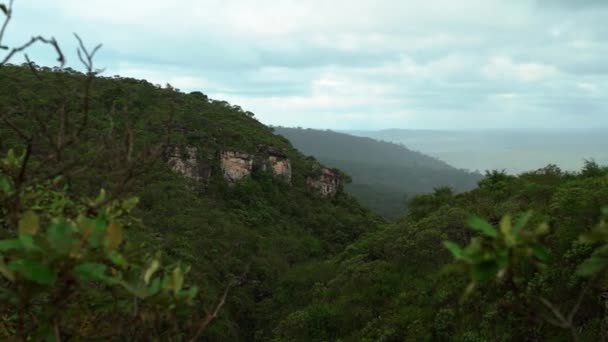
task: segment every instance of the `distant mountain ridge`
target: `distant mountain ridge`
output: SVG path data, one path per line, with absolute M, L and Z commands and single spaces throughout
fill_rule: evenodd
M 276 133 L 288 138 L 295 147 L 305 153 L 313 156 L 326 165 L 339 168 L 352 177 L 352 183 L 346 186 L 346 190 L 355 196 L 366 206 L 387 217 L 396 217 L 404 213 L 406 198 L 420 193 L 431 192 L 435 187 L 448 186 L 457 191 L 466 191 L 475 187 L 481 175 L 457 169 L 438 159 L 410 149 L 401 144 L 379 141 L 371 138 L 355 136 L 329 130 L 302 129 L 296 128 L 274 127 Z
M 608 163 L 608 129 L 599 127 L 594 129 L 571 129 L 567 130 L 539 129 L 498 129 L 476 130 L 429 130 L 389 129 L 374 131 L 358 130 L 342 131 L 347 134 L 404 144 L 410 148 L 443 160 L 456 167 L 482 171 L 489 170 L 504 170 L 513 174 L 539 169 L 549 164 L 555 164 L 564 170 L 575 171 L 582 167 L 585 159 L 593 159 L 602 164 Z

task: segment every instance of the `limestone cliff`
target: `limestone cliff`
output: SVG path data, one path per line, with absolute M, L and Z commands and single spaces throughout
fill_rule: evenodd
M 282 177 L 286 182 L 291 183 L 292 173 L 290 160 L 288 159 L 270 155 L 268 159 L 272 170 L 273 174 L 278 177 Z
M 274 147 L 263 145 L 259 145 L 256 153 L 248 153 L 231 150 L 225 150 L 219 153 L 219 167 L 223 176 L 230 184 L 234 184 L 246 177 L 257 171 L 271 172 L 276 179 L 291 184 L 292 176 L 292 168 L 290 160 L 286 154 L 281 150 Z M 173 171 L 195 181 L 206 182 L 210 179 L 211 173 L 210 161 L 206 159 L 206 163 L 203 163 L 199 155 L 199 148 L 192 146 L 181 147 L 174 146 L 167 149 L 166 154 L 166 161 Z
M 286 154 L 277 148 L 260 145 L 256 154 L 252 154 L 235 151 L 225 151 L 221 153 L 221 167 L 224 177 L 229 183 L 233 184 L 246 177 L 258 170 L 272 172 L 276 177 L 291 184 L 292 171 L 290 161 Z
M 340 173 L 336 170 L 323 167 L 322 166 L 318 175 L 312 176 L 307 177 L 306 183 L 308 188 L 319 193 L 323 197 L 334 197 L 337 193 L 341 184 Z
M 235 151 L 222 151 L 220 158 L 220 163 L 224 178 L 230 183 L 235 183 L 240 180 L 250 175 L 253 169 L 253 156 L 249 154 Z
M 262 169 L 265 170 L 270 169 L 274 176 L 283 180 L 291 184 L 292 172 L 291 162 L 285 153 L 281 150 L 271 146 L 259 145 L 258 148 L 258 153 L 263 156 L 259 162 L 262 164 Z
M 207 182 L 211 173 L 210 167 L 206 167 L 201 161 L 198 156 L 198 149 L 193 146 L 187 146 L 182 149 L 176 146 L 172 146 L 165 151 L 167 162 L 173 171 L 187 178 L 200 182 Z

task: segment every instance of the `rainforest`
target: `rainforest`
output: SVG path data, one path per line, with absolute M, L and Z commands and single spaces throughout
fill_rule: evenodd
M 305 129 L 263 119 L 244 106 L 217 98 L 199 90 L 182 90 L 168 83 L 161 85 L 141 77 L 110 75 L 103 69 L 105 46 L 90 44 L 88 37 L 77 34 L 70 37 L 76 51 L 67 50 L 52 35 L 28 36 L 6 29 L 24 17 L 17 16 L 22 1 L 0 3 L 0 190 L 0 339 L 10 341 L 525 341 L 605 341 L 608 337 L 608 166 L 604 165 L 606 136 L 601 128 L 573 133 L 567 149 L 560 147 L 567 139 L 560 133 L 510 133 L 432 130 Z M 42 50 L 53 57 L 51 63 L 37 63 L 30 55 Z M 559 153 L 554 162 L 532 167 Z M 545 154 L 516 153 L 541 149 Z M 483 148 L 483 160 L 472 157 Z M 495 169 L 491 165 L 514 165 Z

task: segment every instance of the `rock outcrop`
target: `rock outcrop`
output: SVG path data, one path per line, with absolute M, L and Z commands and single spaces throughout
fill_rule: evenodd
M 285 180 L 287 183 L 291 183 L 292 174 L 291 165 L 289 159 L 279 157 L 270 155 L 268 159 L 271 168 L 274 175 Z
M 266 162 L 262 161 L 264 164 L 262 167 L 263 171 L 267 169 L 267 164 L 274 176 L 283 180 L 290 184 L 291 184 L 292 172 L 291 163 L 289 159 L 285 153 L 281 150 L 274 147 L 260 145 L 258 147 L 258 151 L 268 158 Z
M 235 151 L 222 151 L 220 158 L 221 158 L 220 163 L 223 174 L 225 179 L 230 183 L 235 183 L 240 180 L 250 175 L 253 169 L 253 156 L 249 154 Z
M 291 183 L 292 173 L 291 165 L 290 161 L 284 153 L 279 149 L 263 145 L 259 145 L 257 154 L 252 154 L 235 151 L 225 151 L 221 153 L 221 167 L 224 177 L 229 183 L 233 184 L 246 177 L 257 170 L 272 172 L 278 179 Z
M 174 146 L 167 149 L 166 154 L 167 163 L 173 171 L 187 178 L 200 182 L 206 182 L 209 178 L 211 174 L 211 167 L 205 167 L 198 157 L 198 149 L 192 146 L 188 146 L 182 149 L 176 146 Z
M 323 167 L 320 170 L 319 175 L 307 177 L 306 183 L 308 188 L 319 193 L 323 197 L 334 197 L 337 193 L 341 183 L 340 173 L 336 170 Z
M 276 178 L 291 184 L 292 172 L 291 163 L 287 155 L 277 148 L 260 145 L 257 153 L 253 154 L 230 150 L 221 151 L 219 158 L 219 165 L 224 178 L 231 184 L 233 184 L 259 170 L 273 173 Z M 200 182 L 206 182 L 210 179 L 211 173 L 211 159 L 201 160 L 199 148 L 191 146 L 181 147 L 174 146 L 167 149 L 165 155 L 167 163 L 173 171 L 187 178 Z

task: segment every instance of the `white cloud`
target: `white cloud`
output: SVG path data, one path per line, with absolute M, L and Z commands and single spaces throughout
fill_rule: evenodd
M 158 84 L 168 83 L 185 91 L 200 90 L 214 97 L 230 101 L 256 113 L 265 123 L 340 128 L 405 126 L 412 127 L 464 127 L 541 124 L 550 116 L 565 118 L 550 123 L 572 122 L 567 119 L 582 108 L 596 117 L 606 117 L 608 80 L 608 68 L 602 56 L 608 54 L 608 32 L 603 25 L 608 14 L 608 6 L 585 11 L 574 11 L 554 5 L 548 10 L 526 0 L 435 0 L 431 1 L 381 0 L 179 0 L 171 1 L 117 0 L 95 1 L 71 0 L 38 0 L 34 2 L 17 2 L 18 7 L 25 8 L 32 17 L 31 22 L 12 28 L 19 34 L 31 26 L 43 32 L 58 30 L 57 37 L 69 37 L 75 30 L 88 41 L 104 42 L 98 65 L 107 67 L 108 73 L 147 79 Z
M 539 63 L 523 63 L 519 64 L 515 63 L 508 57 L 493 57 L 491 61 L 482 67 L 481 71 L 484 76 L 489 79 L 515 79 L 521 81 L 527 82 L 540 81 L 555 76 L 558 72 L 556 68 L 552 66 Z

